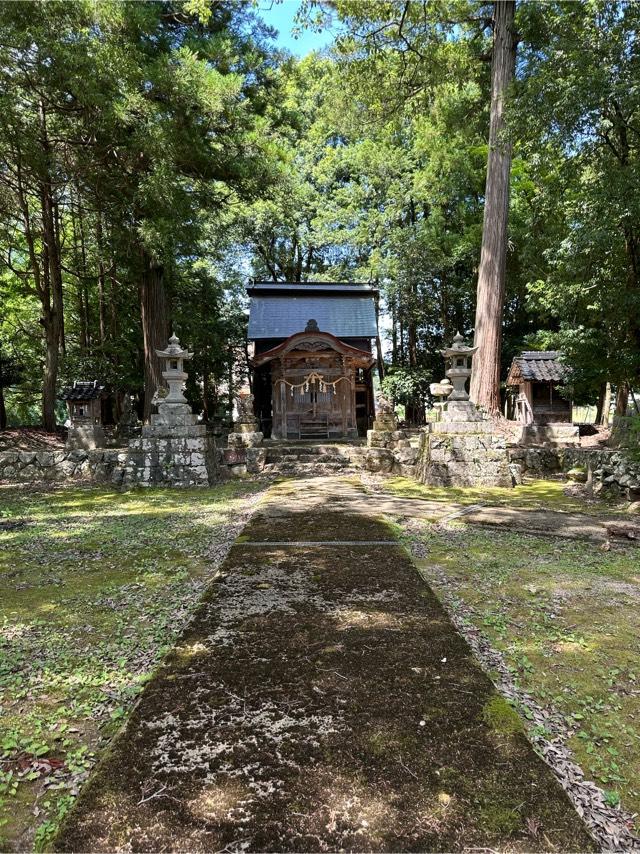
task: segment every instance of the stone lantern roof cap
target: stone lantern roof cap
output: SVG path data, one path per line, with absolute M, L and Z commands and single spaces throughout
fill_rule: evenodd
M 188 350 L 181 347 L 179 339 L 174 332 L 169 339 L 168 345 L 165 350 L 160 350 L 156 349 L 156 355 L 160 357 L 191 359 L 194 353 L 189 353 Z
M 441 351 L 441 353 L 445 358 L 447 357 L 459 355 L 472 355 L 477 351 L 478 347 L 470 347 L 465 344 L 464 338 L 459 331 L 454 335 L 452 346 Z

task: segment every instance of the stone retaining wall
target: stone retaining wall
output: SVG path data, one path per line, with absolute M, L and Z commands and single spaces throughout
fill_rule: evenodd
M 640 457 L 620 449 L 606 449 L 566 447 L 568 448 L 510 448 L 508 452 L 511 463 L 520 467 L 521 474 L 536 477 L 544 477 L 556 474 L 566 473 L 576 468 L 591 469 L 593 476 L 594 488 L 596 492 L 607 491 L 623 495 L 632 500 L 640 499 Z
M 0 452 L 0 480 L 23 482 L 63 482 L 73 480 L 95 483 L 121 483 L 127 459 L 127 449 L 114 449 L 39 451 L 8 451 Z

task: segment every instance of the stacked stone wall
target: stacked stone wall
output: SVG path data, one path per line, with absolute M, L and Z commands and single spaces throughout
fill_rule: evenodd
M 611 432 L 611 443 L 617 447 L 621 447 L 640 450 L 640 415 L 634 416 L 614 416 Z
M 73 450 L 41 451 L 8 451 L 0 452 L 0 480 L 24 483 L 57 483 L 72 481 L 100 484 L 107 483 L 119 484 L 122 480 L 127 457 L 126 449 L 101 449 L 89 450 L 75 449 Z
M 568 448 L 511 448 L 508 453 L 511 463 L 519 468 L 522 475 L 540 478 L 563 474 L 578 468 L 592 471 L 595 492 L 607 491 L 628 497 L 633 500 L 640 498 L 640 454 L 622 449 L 608 449 L 566 447 Z

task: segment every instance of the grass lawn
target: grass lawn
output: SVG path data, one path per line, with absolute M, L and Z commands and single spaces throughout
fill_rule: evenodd
M 388 477 L 383 480 L 383 489 L 399 497 L 421 499 L 466 505 L 485 504 L 496 506 L 506 506 L 532 510 L 540 509 L 567 512 L 578 512 L 591 515 L 602 515 L 612 512 L 621 513 L 629 506 L 629 502 L 614 501 L 606 502 L 601 499 L 586 501 L 582 497 L 565 495 L 566 482 L 558 480 L 532 480 L 514 488 L 488 487 L 459 488 L 455 487 L 440 487 L 422 484 L 410 478 L 398 477 Z
M 425 522 L 410 522 L 405 533 L 422 573 L 450 609 L 481 630 L 504 656 L 519 684 L 543 706 L 561 713 L 568 727 L 568 743 L 581 767 L 606 793 L 613 806 L 620 800 L 629 813 L 640 813 L 640 549 L 632 546 L 614 546 L 607 552 L 593 543 L 478 529 L 460 524 L 443 531 Z
M 234 483 L 207 490 L 114 492 L 105 490 L 71 489 L 50 492 L 0 488 L 0 850 L 42 848 L 49 840 L 104 746 L 126 717 L 136 697 L 192 611 L 237 529 L 248 499 L 260 486 Z

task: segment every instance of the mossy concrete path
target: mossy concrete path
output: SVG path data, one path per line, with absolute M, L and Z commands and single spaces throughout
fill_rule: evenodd
M 593 850 L 594 844 L 548 767 L 534 754 L 511 707 L 500 698 L 384 520 L 375 516 L 376 498 L 363 502 L 358 486 L 337 478 L 274 485 L 232 550 L 179 643 L 145 691 L 126 728 L 85 789 L 57 839 L 56 850 L 91 851 L 411 851 L 489 848 L 505 851 Z

